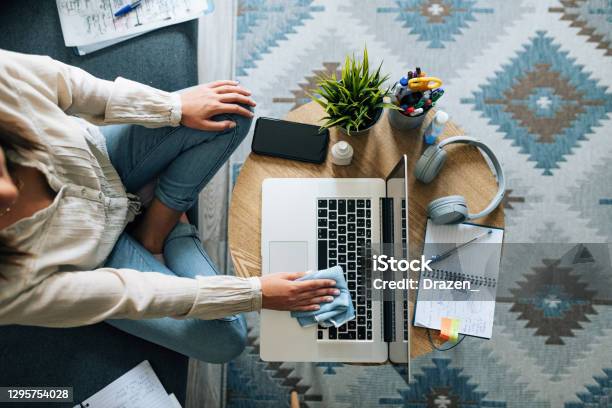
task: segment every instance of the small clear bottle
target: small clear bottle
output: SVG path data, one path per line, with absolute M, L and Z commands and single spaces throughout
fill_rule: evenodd
M 446 112 L 439 110 L 435 115 L 432 121 L 426 129 L 423 135 L 424 140 L 424 144 L 431 145 L 435 144 L 438 138 L 443 131 L 445 126 L 449 119 L 449 116 Z
M 332 154 L 332 163 L 336 165 L 350 165 L 353 155 L 353 148 L 348 143 L 344 141 L 340 141 L 332 146 L 331 152 Z

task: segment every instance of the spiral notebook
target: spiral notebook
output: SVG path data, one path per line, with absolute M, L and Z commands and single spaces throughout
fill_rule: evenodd
M 478 236 L 483 236 L 470 244 L 458 249 L 445 259 L 431 264 L 432 271 L 425 271 L 421 273 L 416 301 L 414 324 L 416 326 L 439 330 L 443 318 L 459 319 L 459 333 L 467 335 L 490 339 L 492 335 L 497 285 L 499 275 L 502 243 L 504 233 L 503 229 L 466 223 L 455 225 L 437 225 L 428 220 L 424 250 L 424 255 L 426 259 L 443 253 Z M 460 290 L 439 288 L 435 282 L 446 284 L 453 282 L 469 282 L 469 287 L 465 283 Z

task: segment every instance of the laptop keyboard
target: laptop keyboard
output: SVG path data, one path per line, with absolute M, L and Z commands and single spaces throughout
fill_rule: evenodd
M 403 258 L 408 259 L 407 221 L 406 216 L 406 200 L 402 198 L 401 209 L 401 216 L 402 246 Z M 409 309 L 408 305 L 407 294 L 405 290 L 403 294 L 404 299 L 403 304 L 403 337 L 404 341 L 408 341 L 409 333 Z
M 367 281 L 367 276 L 370 266 L 366 259 L 367 252 L 371 247 L 371 226 L 372 220 L 370 199 L 318 199 L 317 205 L 318 259 L 318 269 L 324 269 L 338 265 L 342 267 L 346 278 L 356 314 L 356 319 L 348 322 L 338 328 L 333 327 L 323 328 L 319 326 L 317 334 L 319 340 L 372 340 L 372 312 L 371 289 Z

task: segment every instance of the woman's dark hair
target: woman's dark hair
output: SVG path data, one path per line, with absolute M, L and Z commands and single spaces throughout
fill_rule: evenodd
M 0 126 L 0 145 L 5 151 L 11 151 L 11 150 L 24 153 L 44 150 L 43 146 L 36 141 L 26 136 L 20 136 Z M 28 253 L 18 250 L 10 239 L 4 238 L 0 236 L 0 261 L 6 264 L 20 265 L 28 255 Z M 7 157 L 7 166 L 10 172 L 12 164 Z

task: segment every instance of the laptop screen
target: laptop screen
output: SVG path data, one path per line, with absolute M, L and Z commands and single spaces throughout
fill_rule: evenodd
M 396 258 L 400 256 L 397 252 L 401 251 L 401 257 L 407 260 L 408 256 L 407 250 L 408 246 L 408 220 L 406 211 L 408 194 L 407 183 L 407 158 L 404 154 L 387 178 L 386 182 L 387 198 L 393 199 L 393 222 L 394 220 L 393 242 L 395 249 L 395 254 Z

